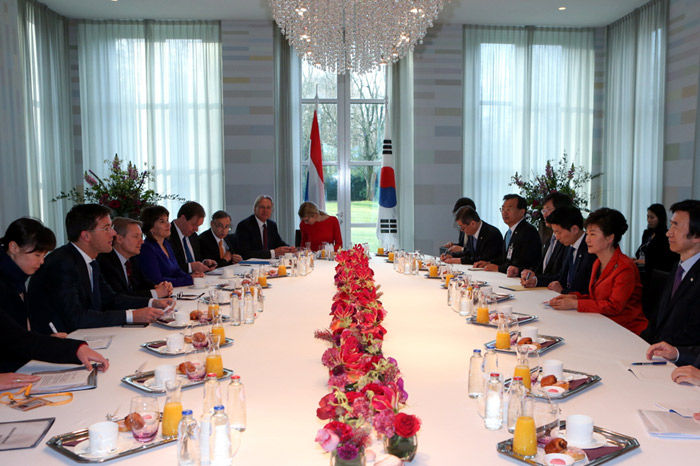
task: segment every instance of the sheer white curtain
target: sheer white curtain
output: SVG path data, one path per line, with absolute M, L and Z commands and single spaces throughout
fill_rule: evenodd
M 667 11 L 667 1 L 653 1 L 608 27 L 607 32 L 608 56 L 607 60 L 606 99 L 602 165 L 604 174 L 601 180 L 604 188 L 603 205 L 618 209 L 626 216 L 630 227 L 628 234 L 623 237 L 621 248 L 627 253 L 633 253 L 646 225 L 646 209 L 650 204 L 662 201 L 663 183 L 663 147 L 666 31 Z
M 154 189 L 161 194 L 176 194 L 201 203 L 209 213 L 224 207 L 223 174 L 221 41 L 219 22 L 194 22 L 86 21 L 79 24 L 79 55 L 82 128 L 84 167 L 100 174 L 107 170 L 103 162 L 117 154 L 122 158 L 136 163 L 139 168 L 155 166 L 156 179 Z M 179 201 L 165 202 L 173 217 L 179 207 Z
M 587 29 L 532 28 L 465 26 L 464 35 L 465 65 L 464 88 L 464 192 L 474 199 L 483 218 L 498 227 L 503 227 L 498 210 L 504 194 L 519 191 L 515 186 L 508 185 L 516 171 L 529 179 L 533 172 L 542 173 L 547 160 L 558 161 L 564 152 L 578 165 L 590 168 L 592 132 L 594 63 L 593 32 Z
M 59 245 L 64 241 L 64 215 L 70 206 L 62 202 L 49 202 L 61 191 L 68 191 L 75 185 L 71 121 L 71 95 L 70 88 L 67 29 L 66 19 L 44 6 L 31 1 L 20 1 L 19 6 L 20 39 L 22 55 L 22 66 L 25 78 L 24 99 L 25 110 L 27 182 L 26 191 L 12 190 L 27 195 L 29 211 L 24 213 L 39 218 L 56 233 Z

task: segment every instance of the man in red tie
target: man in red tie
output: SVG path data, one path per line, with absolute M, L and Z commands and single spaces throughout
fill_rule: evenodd
M 267 195 L 259 195 L 254 204 L 254 214 L 239 222 L 236 229 L 236 240 L 238 244 L 238 249 L 243 259 L 256 258 L 266 259 L 278 257 L 288 252 L 294 252 L 296 249 L 283 241 L 278 232 L 276 223 L 270 219 L 273 209 L 273 201 L 271 197 Z
M 235 239 L 235 235 L 230 233 L 231 229 L 231 218 L 229 214 L 223 210 L 219 210 L 212 215 L 211 224 L 211 228 L 199 235 L 199 239 L 201 255 L 202 259 L 211 259 L 217 262 L 217 267 L 222 267 L 240 262 L 242 258 L 237 252 Z

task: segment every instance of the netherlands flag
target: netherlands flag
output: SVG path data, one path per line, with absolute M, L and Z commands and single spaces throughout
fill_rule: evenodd
M 307 181 L 305 193 L 305 201 L 310 201 L 315 203 L 321 211 L 325 211 L 325 192 L 323 171 L 322 158 L 322 149 L 317 114 L 317 109 L 314 113 L 310 137 L 310 150 L 309 159 L 310 161 L 307 174 Z

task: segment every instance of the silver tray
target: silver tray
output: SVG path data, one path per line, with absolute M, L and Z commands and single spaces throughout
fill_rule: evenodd
M 198 327 L 207 325 L 211 325 L 214 321 L 194 321 L 190 320 L 185 323 L 180 324 L 172 320 L 167 321 L 165 320 L 158 319 L 154 321 L 154 323 L 166 328 L 173 329 L 182 329 L 186 328 L 191 325 L 194 327 Z M 220 314 L 224 323 L 226 323 L 230 318 L 228 315 Z
M 175 352 L 160 351 L 160 348 L 167 348 L 166 340 L 154 340 L 156 341 L 145 342 L 139 346 L 143 348 L 148 351 L 160 356 L 166 356 L 166 357 L 183 355 L 193 349 L 192 345 L 185 343 L 183 350 Z M 219 346 L 221 348 L 233 345 L 234 339 L 226 337 L 226 340 L 224 344 Z
M 55 436 L 45 443 L 57 452 L 78 463 L 102 463 L 134 454 L 172 443 L 177 441 L 176 437 L 169 439 L 165 439 L 161 437 L 160 433 L 150 442 L 143 444 L 131 438 L 131 445 L 127 436 L 131 436 L 130 432 L 119 433 L 119 444 L 121 448 L 110 454 L 103 456 L 92 455 L 86 452 L 82 453 L 76 450 L 76 445 L 89 439 L 88 428 Z
M 541 355 L 563 344 L 565 340 L 562 337 L 546 335 L 539 335 L 539 337 L 547 341 L 551 341 L 555 342 L 546 347 L 542 347 L 537 350 L 537 354 Z M 494 349 L 495 351 L 512 354 L 517 354 L 513 346 L 507 350 L 503 349 L 497 349 L 495 346 L 495 339 L 483 344 L 488 349 Z
M 593 466 L 602 464 L 627 453 L 641 446 L 636 438 L 631 437 L 595 426 L 594 427 L 594 432 L 598 433 L 605 437 L 607 441 L 606 446 L 618 446 L 622 447 L 621 449 L 600 457 L 592 461 L 586 463 L 587 466 Z M 538 455 L 532 459 L 527 459 L 520 455 L 513 452 L 512 447 L 513 438 L 497 443 L 497 451 L 515 460 L 535 466 L 546 466 L 543 459 L 544 453 L 542 449 L 538 447 Z M 566 421 L 560 421 L 560 430 L 564 430 L 566 426 Z
M 144 384 L 148 380 L 154 378 L 154 370 L 126 376 L 121 379 L 122 382 L 138 390 L 151 394 L 164 394 L 166 389 L 158 387 L 150 387 Z M 191 381 L 181 374 L 177 374 L 178 379 L 184 381 L 180 388 L 184 389 L 196 386 L 202 385 L 206 382 L 206 377 L 199 381 Z M 223 374 L 218 380 L 229 378 L 233 375 L 233 371 L 224 367 Z
M 562 372 L 579 376 L 590 378 L 588 382 L 584 383 L 572 390 L 568 390 L 564 392 L 559 396 L 554 397 L 550 397 L 533 389 L 531 390 L 529 395 L 535 398 L 545 400 L 559 401 L 573 396 L 589 388 L 602 380 L 600 376 L 572 370 L 564 369 Z M 504 389 L 509 388 L 512 379 L 507 379 L 504 383 Z M 531 372 L 540 369 L 538 367 L 531 370 Z
M 517 317 L 519 324 L 524 324 L 532 322 L 538 319 L 538 316 L 514 312 L 512 314 Z M 470 324 L 489 327 L 498 328 L 497 320 L 490 320 L 488 324 L 478 323 L 476 321 L 476 316 L 471 316 L 466 318 L 466 322 Z

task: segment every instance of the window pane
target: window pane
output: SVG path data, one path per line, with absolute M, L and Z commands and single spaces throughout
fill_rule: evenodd
M 318 86 L 318 97 L 322 99 L 335 99 L 337 94 L 337 75 L 334 73 L 329 73 L 321 70 L 308 63 L 302 59 L 302 99 L 311 99 L 315 98 L 317 86 Z
M 344 238 L 344 247 L 349 247 L 353 244 L 369 243 L 369 251 L 376 251 L 379 244 L 376 234 L 376 227 L 353 227 L 351 230 L 351 237 L 349 241 Z
M 337 104 L 320 104 L 318 114 L 319 131 L 322 143 L 323 161 L 337 161 Z M 310 134 L 315 104 L 302 104 L 302 125 L 301 129 L 302 133 L 301 137 L 302 145 L 302 161 L 308 161 L 310 145 Z
M 351 75 L 351 99 L 385 99 L 386 84 L 385 80 L 386 74 L 384 67 L 380 67 L 380 69 L 361 75 L 353 73 Z
M 351 157 L 352 161 L 381 161 L 381 152 L 384 133 L 384 104 L 351 104 Z

